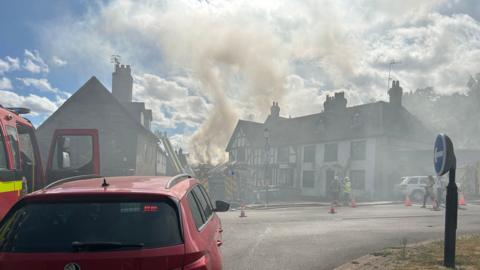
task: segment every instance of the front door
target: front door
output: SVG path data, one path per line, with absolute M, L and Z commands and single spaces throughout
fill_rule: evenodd
M 82 175 L 98 175 L 100 171 L 99 145 L 98 140 L 98 130 L 94 129 L 59 129 L 55 131 L 52 141 L 46 172 L 46 179 L 48 183 L 64 178 Z

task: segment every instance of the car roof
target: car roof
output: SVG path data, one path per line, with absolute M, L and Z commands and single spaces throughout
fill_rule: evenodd
M 31 197 L 57 195 L 72 195 L 93 194 L 97 195 L 102 194 L 140 194 L 161 195 L 165 195 L 179 199 L 183 197 L 192 186 L 199 182 L 197 179 L 191 178 L 185 178 L 185 180 L 179 182 L 170 188 L 166 188 L 166 185 L 173 176 L 121 176 L 119 177 L 99 177 L 72 181 L 61 183 L 52 187 L 40 190 L 26 196 Z M 108 183 L 108 187 L 103 187 L 104 180 Z

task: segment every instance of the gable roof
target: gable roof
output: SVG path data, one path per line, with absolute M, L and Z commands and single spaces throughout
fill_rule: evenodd
M 136 127 L 138 131 L 157 140 L 159 139 L 149 130 L 144 127 L 140 122 L 135 119 L 125 106 L 123 106 L 101 82 L 94 76 L 93 76 L 71 96 L 49 117 L 36 129 L 41 130 L 48 123 L 54 120 L 61 115 L 65 108 L 76 102 L 79 102 L 81 96 L 88 93 L 90 96 L 93 90 L 97 97 L 97 98 L 101 98 L 106 102 L 110 102 L 116 107 L 118 107 L 123 114 L 125 118 L 129 121 Z
M 227 146 L 227 151 L 232 147 L 233 139 L 240 128 L 246 135 L 248 143 L 254 147 L 263 147 L 265 141 L 263 133 L 265 128 L 268 128 L 270 136 L 269 141 L 270 145 L 274 146 L 304 144 L 333 141 L 346 140 L 353 140 L 359 138 L 382 136 L 401 138 L 423 143 L 430 143 L 433 133 L 429 130 L 413 115 L 401 106 L 396 106 L 386 102 L 382 101 L 350 107 L 340 110 L 329 111 L 293 118 L 282 118 L 270 119 L 269 117 L 265 123 L 261 123 L 243 120 L 239 120 Z
M 234 135 L 241 130 L 244 132 L 248 139 L 248 141 L 254 145 L 258 145 L 260 143 L 264 140 L 263 136 L 264 128 L 265 128 L 264 124 L 256 122 L 244 120 L 239 120 L 230 138 L 226 148 L 227 152 L 232 146 L 233 140 L 235 136 Z

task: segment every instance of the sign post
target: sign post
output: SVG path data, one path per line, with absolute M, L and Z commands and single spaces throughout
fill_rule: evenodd
M 447 172 L 449 172 L 449 182 L 447 187 L 446 204 L 445 224 L 444 247 L 444 266 L 454 268 L 455 266 L 455 254 L 456 236 L 458 209 L 458 195 L 457 186 L 455 182 L 456 162 L 456 158 L 454 152 L 453 144 L 448 136 L 444 134 L 439 134 L 435 140 L 434 151 L 434 166 L 436 174 L 439 176 L 443 175 Z

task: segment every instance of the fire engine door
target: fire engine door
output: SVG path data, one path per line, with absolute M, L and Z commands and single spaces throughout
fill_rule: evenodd
M 99 147 L 98 138 L 98 130 L 94 129 L 59 129 L 55 131 L 52 141 L 46 172 L 46 179 L 48 183 L 64 178 L 81 175 L 100 174 L 100 168 Z

